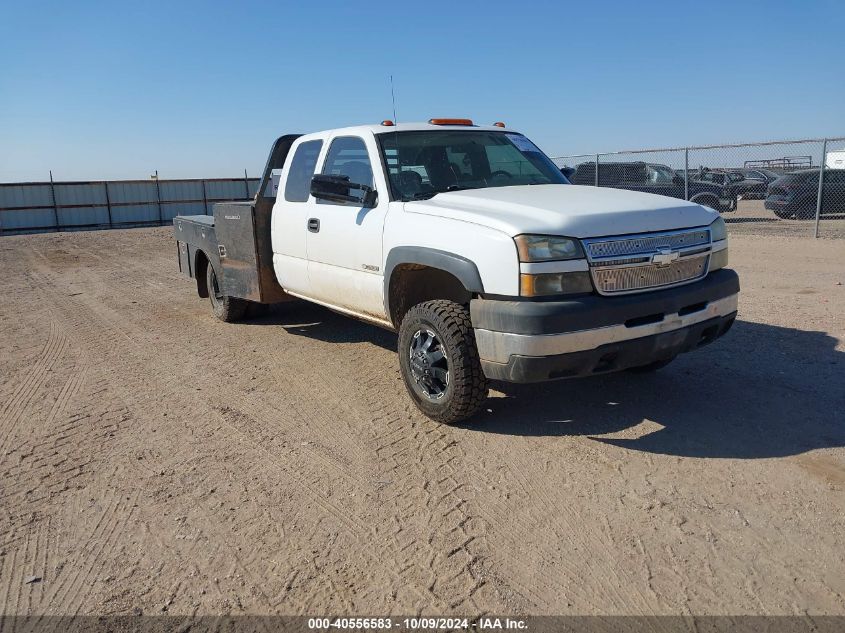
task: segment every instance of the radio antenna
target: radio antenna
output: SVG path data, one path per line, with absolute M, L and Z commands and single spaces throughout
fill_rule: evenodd
M 391 92 L 392 103 L 393 109 L 394 125 L 398 123 L 396 112 L 396 107 L 394 87 L 393 76 L 392 74 L 388 77 L 390 78 Z
M 391 73 L 389 77 L 390 81 L 392 104 L 393 110 L 394 134 L 394 138 L 396 158 L 396 162 L 397 184 L 401 182 L 401 163 L 399 153 L 399 143 L 397 127 L 398 125 L 398 121 L 396 113 L 396 106 L 393 76 Z M 388 163 L 388 165 L 388 179 L 390 168 Z

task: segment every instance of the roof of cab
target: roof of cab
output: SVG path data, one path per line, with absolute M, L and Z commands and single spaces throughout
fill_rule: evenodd
M 410 122 L 408 123 L 399 123 L 394 125 L 370 124 L 325 130 L 308 134 L 304 136 L 323 135 L 327 133 L 340 134 L 359 135 L 366 132 L 379 134 L 408 131 L 420 131 L 431 130 L 448 131 L 465 130 L 507 132 L 513 133 L 516 131 L 506 127 L 473 125 L 437 125 L 426 122 Z

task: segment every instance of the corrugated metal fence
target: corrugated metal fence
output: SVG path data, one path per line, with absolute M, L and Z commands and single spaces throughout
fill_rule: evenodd
M 175 215 L 210 214 L 214 202 L 252 199 L 259 185 L 259 179 L 245 177 L 229 179 L 135 180 L 77 182 L 52 182 L 0 183 L 0 234 L 8 234 L 163 225 L 169 223 Z

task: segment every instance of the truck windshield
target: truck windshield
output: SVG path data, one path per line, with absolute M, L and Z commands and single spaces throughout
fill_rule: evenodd
M 395 199 L 406 201 L 425 199 L 442 192 L 493 187 L 520 185 L 567 184 L 567 180 L 553 162 L 525 137 L 516 133 L 474 130 L 383 132 L 378 137 Z

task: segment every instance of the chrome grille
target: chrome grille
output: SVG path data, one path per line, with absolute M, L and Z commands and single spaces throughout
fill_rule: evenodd
M 611 238 L 598 241 L 591 241 L 587 243 L 588 253 L 591 258 L 609 257 L 623 255 L 631 255 L 656 252 L 662 249 L 670 249 L 675 250 L 695 246 L 710 244 L 710 234 L 708 229 L 699 229 L 699 230 L 631 237 Z
M 650 264 L 638 266 L 614 267 L 602 267 L 592 271 L 594 283 L 601 294 L 608 294 L 618 292 L 641 290 L 676 284 L 701 277 L 706 273 L 709 254 L 702 256 L 695 256 L 684 258 L 666 266 L 658 266 Z
M 597 291 L 601 294 L 637 292 L 690 282 L 705 276 L 708 270 L 711 242 L 709 228 L 641 235 L 612 237 L 584 240 L 592 278 Z M 678 259 L 666 264 L 667 255 Z

